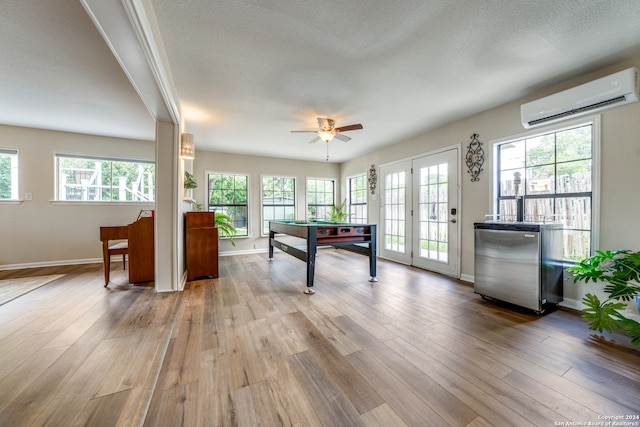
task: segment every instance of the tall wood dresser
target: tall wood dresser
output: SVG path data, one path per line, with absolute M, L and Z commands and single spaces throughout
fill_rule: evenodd
M 218 230 L 215 226 L 215 217 L 213 212 L 187 212 L 185 216 L 185 249 L 187 276 L 187 282 L 200 278 L 214 278 L 218 277 Z

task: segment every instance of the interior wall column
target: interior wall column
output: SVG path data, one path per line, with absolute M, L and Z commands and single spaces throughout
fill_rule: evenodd
M 182 218 L 179 218 L 179 181 L 178 173 L 179 157 L 178 144 L 179 136 L 178 127 L 172 123 L 156 121 L 156 196 L 155 231 L 155 291 L 160 292 L 169 292 L 178 290 L 181 276 L 178 272 L 178 253 L 175 249 L 179 246 L 178 237 L 178 225 L 182 223 Z

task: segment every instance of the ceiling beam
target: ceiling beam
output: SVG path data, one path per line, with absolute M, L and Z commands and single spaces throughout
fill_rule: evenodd
M 82 4 L 140 97 L 152 116 L 158 121 L 180 124 L 180 115 L 176 92 L 170 74 L 156 21 L 150 4 L 143 0 L 106 1 L 102 0 L 80 0 Z

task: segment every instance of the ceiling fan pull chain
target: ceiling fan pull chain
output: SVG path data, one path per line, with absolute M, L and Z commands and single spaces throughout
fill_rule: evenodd
M 330 144 L 326 143 L 326 153 L 327 151 L 326 157 L 326 161 L 330 160 L 329 159 L 329 145 Z

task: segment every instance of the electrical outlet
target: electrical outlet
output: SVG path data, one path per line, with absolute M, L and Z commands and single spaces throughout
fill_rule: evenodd
M 24 200 L 31 201 L 32 199 L 32 193 L 25 193 L 24 198 Z

